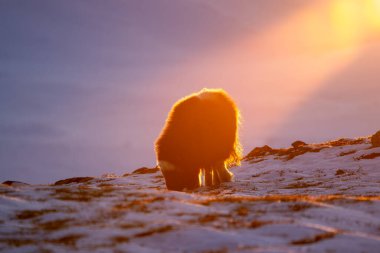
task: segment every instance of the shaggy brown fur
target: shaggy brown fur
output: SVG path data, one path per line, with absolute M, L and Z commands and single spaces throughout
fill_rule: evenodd
M 204 89 L 199 92 L 183 98 L 175 103 L 169 114 L 164 127 L 155 144 L 156 153 L 158 164 L 165 178 L 166 183 L 168 190 L 189 190 L 194 189 L 200 186 L 199 174 L 203 171 L 205 185 L 216 185 L 220 183 L 232 180 L 232 173 L 227 169 L 232 166 L 240 164 L 241 156 L 241 148 L 238 137 L 239 112 L 235 104 L 226 92 L 220 89 Z

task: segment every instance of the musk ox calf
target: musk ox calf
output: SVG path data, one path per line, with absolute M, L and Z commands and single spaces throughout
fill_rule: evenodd
M 231 97 L 224 91 L 220 89 L 202 89 L 200 92 L 192 94 L 177 101 L 172 108 L 169 114 L 164 127 L 155 144 L 155 148 L 158 165 L 165 179 L 166 185 L 169 190 L 175 190 L 179 191 L 188 190 L 192 190 L 202 185 L 202 181 L 206 186 L 217 185 L 223 182 L 228 182 L 232 180 L 233 174 L 227 169 L 232 166 L 240 164 L 241 156 L 241 147 L 238 137 L 239 113 L 238 109 Z

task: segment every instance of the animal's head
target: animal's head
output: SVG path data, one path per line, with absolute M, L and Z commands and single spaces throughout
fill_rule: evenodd
M 200 186 L 198 178 L 199 171 L 195 170 L 189 170 L 182 168 L 178 168 L 173 164 L 166 161 L 158 161 L 158 165 L 165 179 L 166 185 L 168 190 L 183 191 L 196 189 Z

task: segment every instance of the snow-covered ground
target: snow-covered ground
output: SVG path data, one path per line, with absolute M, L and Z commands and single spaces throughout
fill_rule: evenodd
M 5 252 L 228 252 L 380 252 L 380 156 L 380 148 L 371 148 L 368 138 L 356 143 L 341 144 L 331 143 L 308 145 L 313 151 L 301 152 L 291 156 L 286 149 L 281 155 L 271 153 L 247 159 L 241 167 L 232 169 L 235 175 L 235 181 L 218 187 L 202 188 L 192 193 L 167 191 L 160 172 L 132 174 L 121 177 L 101 177 L 78 183 L 55 185 L 0 185 L 0 251 Z

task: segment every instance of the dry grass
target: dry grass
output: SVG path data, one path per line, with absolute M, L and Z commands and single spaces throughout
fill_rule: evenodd
M 255 196 L 230 196 L 220 197 L 216 196 L 203 200 L 196 200 L 192 202 L 196 204 L 207 205 L 205 206 L 215 203 L 242 203 L 263 201 L 268 202 L 299 202 L 297 201 L 304 202 L 315 202 L 313 201 L 322 202 L 334 200 L 348 200 L 365 201 L 369 201 L 380 200 L 380 196 L 360 196 L 338 195 L 332 195 L 277 195 Z
M 380 153 L 373 153 L 369 154 L 363 155 L 361 156 L 354 159 L 356 160 L 369 159 L 373 159 L 379 157 L 380 157 Z
M 24 210 L 17 213 L 16 213 L 15 217 L 20 220 L 31 219 L 39 217 L 45 214 L 50 213 L 57 212 L 57 210 L 51 209 L 43 209 L 41 210 Z
M 38 226 L 39 228 L 48 231 L 53 231 L 67 228 L 68 226 L 69 228 L 69 222 L 73 220 L 70 219 L 56 219 L 58 220 L 47 221 L 49 222 L 39 223 Z
M 274 223 L 271 221 L 266 221 L 254 220 L 250 223 L 249 228 L 252 228 L 254 229 L 267 225 Z
M 169 225 L 161 227 L 151 229 L 147 231 L 136 234 L 135 233 L 135 237 L 140 238 L 138 237 L 143 237 L 150 236 L 154 234 L 160 233 L 164 233 L 170 231 L 174 229 L 173 226 Z
M 316 236 L 304 238 L 299 240 L 295 240 L 291 242 L 291 244 L 296 245 L 302 245 L 314 243 L 318 242 L 322 240 L 333 238 L 336 234 L 335 232 L 325 232 L 325 233 L 314 235 Z
M 292 189 L 305 188 L 317 186 L 323 184 L 320 182 L 298 182 L 290 184 L 283 188 L 286 189 Z

